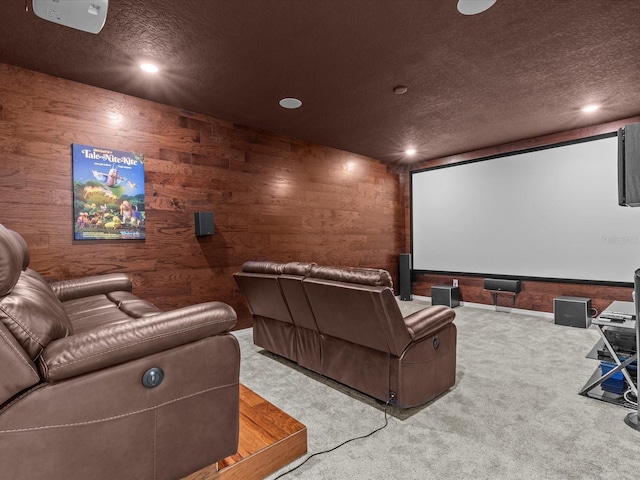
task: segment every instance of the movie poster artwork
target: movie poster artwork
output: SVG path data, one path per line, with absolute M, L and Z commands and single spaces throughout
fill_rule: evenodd
M 72 143 L 74 238 L 78 240 L 94 240 L 145 239 L 144 159 L 143 154 L 102 148 Z

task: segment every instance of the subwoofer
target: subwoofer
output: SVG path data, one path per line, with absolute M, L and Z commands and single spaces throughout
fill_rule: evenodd
M 591 324 L 591 298 L 565 296 L 554 298 L 554 324 L 582 328 L 588 328 Z

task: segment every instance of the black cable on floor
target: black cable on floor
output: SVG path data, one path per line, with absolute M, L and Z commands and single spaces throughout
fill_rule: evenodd
M 381 430 L 385 428 L 388 424 L 387 408 L 389 404 L 395 397 L 391 397 L 385 404 L 384 409 L 384 417 L 385 423 L 381 426 L 367 434 L 349 439 L 334 447 L 330 449 L 315 453 L 306 458 L 302 463 L 291 469 L 282 473 L 272 480 L 276 480 L 294 471 L 303 465 L 309 460 L 314 457 L 331 452 L 353 441 L 366 438 L 371 436 Z

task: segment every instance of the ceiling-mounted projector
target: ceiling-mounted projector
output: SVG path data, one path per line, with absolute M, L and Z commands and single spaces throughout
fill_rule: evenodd
M 33 9 L 35 14 L 41 18 L 56 23 L 76 29 L 95 34 L 99 33 L 105 24 L 108 6 L 108 0 L 33 0 Z

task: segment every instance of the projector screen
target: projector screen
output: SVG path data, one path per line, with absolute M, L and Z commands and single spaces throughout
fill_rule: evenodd
M 577 143 L 555 145 L 547 148 L 520 152 L 505 156 L 413 172 L 411 180 L 412 236 L 413 272 L 423 272 L 561 280 L 610 284 L 632 283 L 635 269 L 640 268 L 640 208 L 619 207 L 617 189 L 617 136 L 611 135 L 589 138 Z

